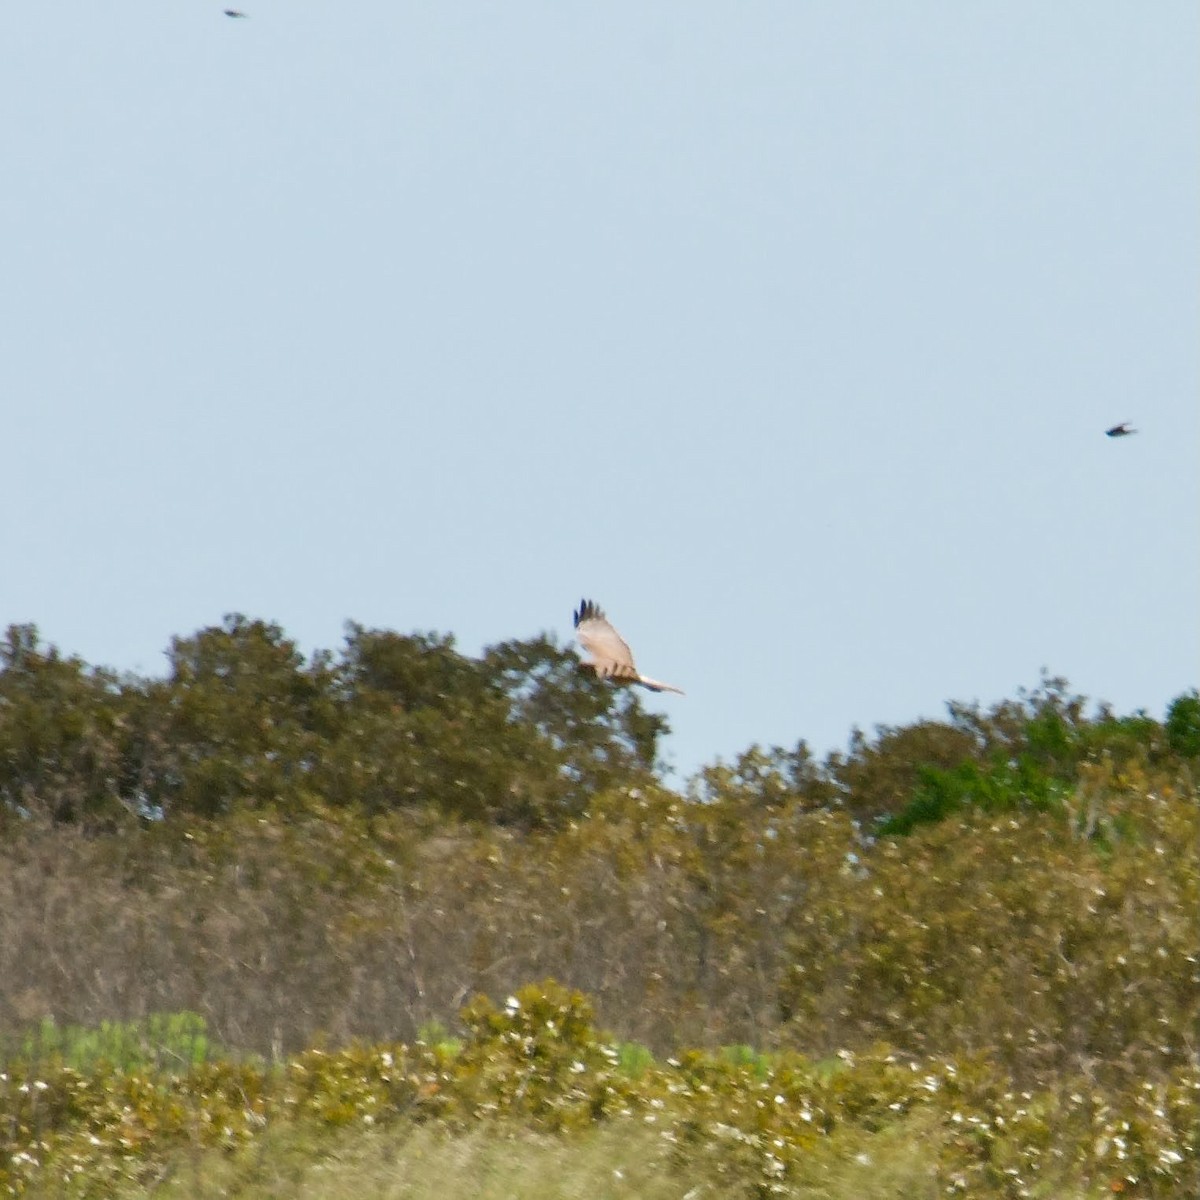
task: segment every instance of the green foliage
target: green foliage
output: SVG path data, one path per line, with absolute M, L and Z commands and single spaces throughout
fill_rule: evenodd
M 457 1056 L 461 1051 L 463 1046 L 462 1040 L 452 1036 L 446 1026 L 439 1020 L 434 1019 L 426 1022 L 418 1029 L 417 1036 L 418 1043 L 431 1047 L 438 1054 L 443 1057 L 450 1058 Z
M 0 814 L 82 822 L 93 828 L 184 817 L 220 818 L 243 808 L 299 813 L 327 804 L 376 813 L 426 807 L 464 819 L 528 826 L 558 824 L 583 811 L 594 789 L 652 779 L 665 720 L 642 709 L 634 691 L 612 688 L 579 669 L 578 658 L 544 638 L 496 645 L 474 660 L 457 653 L 451 638 L 432 634 L 408 636 L 350 625 L 341 654 L 318 651 L 307 661 L 278 625 L 236 615 L 171 644 L 167 679 L 120 678 L 42 646 L 34 626 L 13 626 L 0 650 Z
M 769 1058 L 751 1046 L 743 1044 L 725 1047 L 722 1052 L 724 1059 L 731 1065 L 748 1069 L 759 1080 L 767 1079 L 771 1072 L 771 1063 Z
M 147 752 L 156 747 L 156 758 L 144 762 L 145 791 L 148 801 L 167 814 L 187 812 L 203 816 L 221 815 L 237 805 L 265 805 L 302 791 L 331 721 L 328 692 L 331 677 L 326 657 L 318 654 L 310 666 L 278 626 L 233 614 L 221 626 L 204 629 L 191 638 L 173 640 L 169 655 L 170 673 L 166 682 L 146 684 L 147 701 L 157 719 L 145 731 Z
M 873 741 L 855 729 L 847 753 L 830 754 L 825 767 L 837 792 L 838 803 L 867 829 L 903 809 L 920 783 L 923 772 L 933 769 L 951 770 L 981 758 L 976 734 L 955 724 L 922 721 L 902 728 L 883 727 L 877 730 Z
M 639 1078 L 655 1065 L 655 1059 L 651 1051 L 642 1044 L 634 1042 L 622 1042 L 617 1048 L 619 1070 L 635 1079 Z
M 1063 679 L 1044 679 L 1040 689 L 1021 693 L 1018 702 L 1004 701 L 985 714 L 976 707 L 950 704 L 951 725 L 925 723 L 899 730 L 883 730 L 874 746 L 860 739 L 852 759 L 834 764 L 854 796 L 857 810 L 878 784 L 866 785 L 860 775 L 876 779 L 891 762 L 891 798 L 871 804 L 877 832 L 886 835 L 908 834 L 917 827 L 972 809 L 991 814 L 1023 811 L 1064 813 L 1079 774 L 1089 763 L 1160 764 L 1181 753 L 1179 747 L 1187 744 L 1188 698 L 1178 698 L 1169 709 L 1166 728 L 1143 713 L 1117 718 L 1103 705 L 1093 719 L 1086 718 L 1086 699 L 1070 694 Z
M 123 763 L 121 707 L 113 701 L 121 685 L 112 673 L 90 669 L 77 658 L 63 658 L 54 648 L 41 646 L 34 626 L 10 626 L 0 644 L 0 817 L 48 815 L 58 820 L 72 820 L 87 812 L 110 809 L 116 800 Z
M 937 822 L 972 807 L 990 815 L 1024 810 L 1038 812 L 1061 812 L 1070 787 L 1066 782 L 1046 773 L 1032 754 L 1023 754 L 1015 761 L 993 761 L 987 765 L 968 760 L 949 770 L 928 766 L 919 767 L 912 797 L 899 813 L 882 821 L 877 828 L 881 835 L 907 834 L 921 824 Z
M 1200 755 L 1200 692 L 1193 690 L 1178 697 L 1169 705 L 1166 721 L 1166 727 L 1169 746 L 1174 753 L 1187 758 L 1194 758 Z
M 50 1017 L 22 1033 L 0 1038 L 0 1061 L 10 1067 L 20 1063 L 27 1067 L 55 1062 L 81 1072 L 103 1064 L 128 1072 L 145 1069 L 182 1070 L 201 1064 L 214 1054 L 204 1019 L 195 1012 L 152 1014 L 141 1021 L 121 1022 L 103 1021 L 96 1027 L 72 1025 L 60 1026 Z

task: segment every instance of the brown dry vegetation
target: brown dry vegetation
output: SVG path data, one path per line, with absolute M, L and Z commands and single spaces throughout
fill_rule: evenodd
M 661 789 L 608 793 L 587 817 L 554 834 L 451 827 L 398 815 L 368 819 L 341 813 L 272 821 L 257 815 L 97 838 L 61 826 L 27 832 L 0 849 L 0 1006 L 10 1025 L 45 1017 L 83 1025 L 184 1009 L 202 1014 L 219 1042 L 271 1056 L 296 1051 L 314 1039 L 410 1039 L 429 1020 L 448 1022 L 471 994 L 505 994 L 527 980 L 553 976 L 593 996 L 604 1025 L 663 1054 L 683 1045 L 745 1043 L 821 1055 L 882 1040 L 910 1054 L 985 1052 L 1021 1080 L 1042 1081 L 1062 1071 L 1135 1077 L 1196 1061 L 1200 1015 L 1200 808 L 1194 788 L 1138 777 L 1093 782 L 1080 800 L 1130 831 L 1103 844 L 1073 834 L 1071 822 L 1041 814 L 957 817 L 865 847 L 845 816 L 784 807 L 766 811 L 730 804 L 693 805 Z

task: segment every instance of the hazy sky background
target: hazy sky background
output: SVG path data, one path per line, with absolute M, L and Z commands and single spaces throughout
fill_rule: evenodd
M 245 0 L 249 19 L 235 22 L 206 0 L 67 0 L 9 8 L 0 45 L 0 623 L 35 622 L 47 640 L 92 662 L 157 674 L 168 642 L 236 611 L 277 621 L 306 648 L 340 646 L 347 617 L 371 627 L 452 632 L 462 650 L 549 630 L 566 639 L 581 595 L 603 603 L 649 673 L 684 686 L 687 697 L 648 698 L 674 726 L 666 753 L 682 773 L 758 742 L 840 747 L 851 728 L 940 715 L 946 699 L 997 701 L 1051 669 L 1087 695 L 1155 713 L 1200 677 L 1200 13 L 1195 0 L 1008 2 L 455 2 Z M 1143 432 L 1114 442 L 1103 429 L 1128 418 Z

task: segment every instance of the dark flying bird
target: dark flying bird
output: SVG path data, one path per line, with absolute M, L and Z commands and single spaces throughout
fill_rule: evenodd
M 245 19 L 247 15 L 242 11 L 230 9 L 223 10 L 225 16 L 232 18 L 238 18 Z
M 573 615 L 578 641 L 590 654 L 592 658 L 584 660 L 584 665 L 594 670 L 598 677 L 618 683 L 637 683 L 654 692 L 670 691 L 682 695 L 682 689 L 641 675 L 636 668 L 630 648 L 606 618 L 600 607 L 591 601 L 583 600 L 578 611 Z
M 1130 422 L 1123 422 L 1106 430 L 1106 436 L 1112 438 L 1128 436 L 1136 433 L 1138 431 L 1131 427 Z

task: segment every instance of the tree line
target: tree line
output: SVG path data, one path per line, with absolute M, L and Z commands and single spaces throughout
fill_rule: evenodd
M 35 817 L 96 827 L 188 817 L 217 818 L 245 808 L 296 812 L 324 806 L 370 813 L 424 809 L 460 819 L 531 828 L 560 826 L 586 813 L 594 797 L 614 788 L 663 783 L 661 747 L 669 728 L 666 718 L 643 709 L 636 691 L 611 687 L 581 668 L 575 653 L 546 636 L 496 644 L 474 659 L 457 651 L 452 637 L 435 633 L 403 634 L 348 624 L 341 649 L 304 655 L 277 624 L 236 614 L 170 644 L 165 675 L 153 678 L 92 666 L 43 642 L 35 625 L 10 625 L 0 642 L 0 821 Z M 1200 695 L 1193 691 L 1173 699 L 1162 722 L 1142 713 L 1121 717 L 1072 693 L 1064 680 L 1046 677 L 1034 688 L 990 707 L 950 702 L 945 718 L 851 733 L 847 747 L 818 760 L 802 739 L 790 748 L 752 746 L 729 763 L 718 761 L 699 770 L 684 786 L 688 800 L 710 803 L 724 798 L 768 809 L 786 804 L 848 814 L 865 835 L 899 834 L 962 810 L 1062 809 L 1084 764 L 1136 762 L 1151 768 L 1200 757 Z

